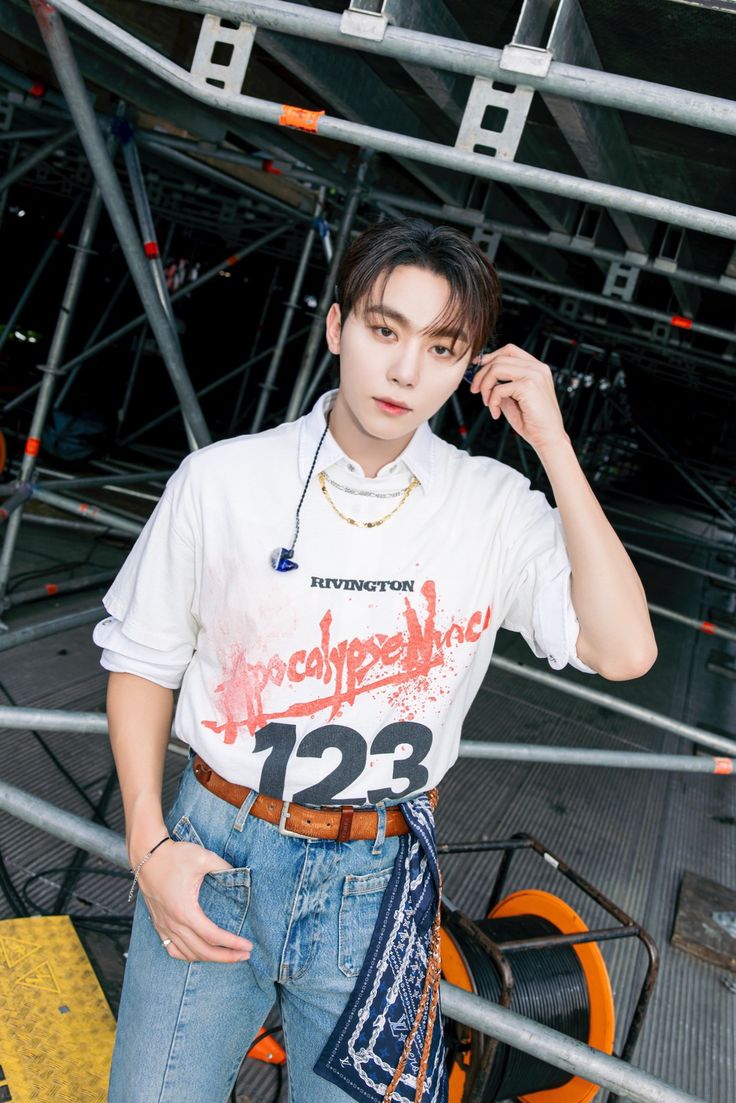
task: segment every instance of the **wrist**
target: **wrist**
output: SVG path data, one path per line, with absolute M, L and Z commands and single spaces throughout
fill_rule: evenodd
M 534 448 L 543 466 L 561 460 L 577 459 L 571 439 L 565 431 L 547 439 Z
M 167 827 L 162 817 L 161 818 L 136 825 L 126 837 L 126 846 L 131 870 L 163 839 L 169 836 Z

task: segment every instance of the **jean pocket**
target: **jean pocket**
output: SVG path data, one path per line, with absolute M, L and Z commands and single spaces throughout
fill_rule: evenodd
M 339 916 L 338 951 L 338 967 L 343 974 L 349 977 L 358 976 L 370 943 L 384 891 L 388 885 L 393 871 L 392 867 L 373 873 L 359 876 L 349 875 L 345 877 Z
M 219 927 L 237 935 L 241 933 L 249 908 L 251 893 L 251 870 L 248 866 L 210 872 L 204 876 L 199 892 L 199 905 L 207 916 Z M 204 846 L 194 826 L 185 814 L 177 821 L 171 833 L 175 840 L 188 842 Z

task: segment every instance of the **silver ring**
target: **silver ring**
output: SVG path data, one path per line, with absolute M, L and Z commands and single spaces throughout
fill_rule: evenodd
M 166 948 L 172 943 L 172 939 L 170 938 L 164 938 L 161 942 L 162 947 Z

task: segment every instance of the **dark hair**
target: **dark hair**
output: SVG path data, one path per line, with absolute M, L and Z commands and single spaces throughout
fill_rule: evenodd
M 479 246 L 460 230 L 445 226 L 435 226 L 421 219 L 412 218 L 403 220 L 385 220 L 372 225 L 355 238 L 346 251 L 339 268 L 336 292 L 343 320 L 357 307 L 367 305 L 369 296 L 380 279 L 381 294 L 391 273 L 398 266 L 411 265 L 426 269 L 446 279 L 451 289 L 446 308 L 431 328 L 455 335 L 466 333 L 472 355 L 477 355 L 492 337 L 500 309 L 501 295 L 500 283 L 492 263 Z

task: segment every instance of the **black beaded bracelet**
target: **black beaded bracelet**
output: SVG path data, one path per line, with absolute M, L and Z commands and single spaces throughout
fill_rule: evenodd
M 169 840 L 170 836 L 168 834 L 158 842 L 151 850 L 147 852 L 137 865 L 129 870 L 134 874 L 133 883 L 130 890 L 128 898 L 128 903 L 132 900 L 137 886 L 139 874 L 143 866 L 152 856 L 155 851 L 165 842 Z

